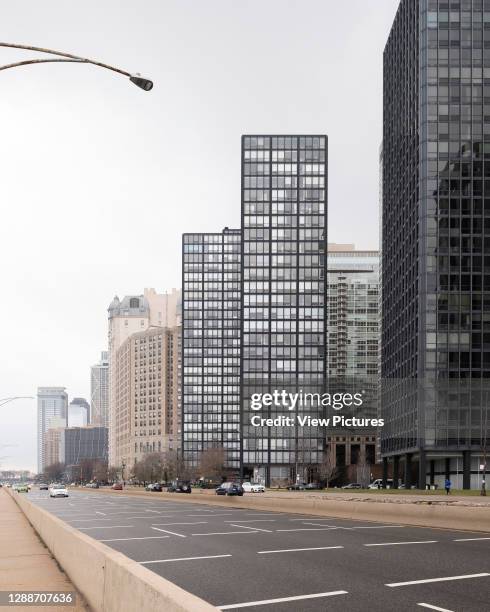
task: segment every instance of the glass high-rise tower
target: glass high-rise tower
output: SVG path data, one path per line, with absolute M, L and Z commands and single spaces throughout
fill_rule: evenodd
M 182 444 L 184 460 L 189 467 L 198 467 L 202 451 L 212 448 L 223 448 L 225 452 L 225 466 L 238 474 L 239 464 L 240 434 L 240 331 L 241 280 L 240 269 L 241 234 L 240 230 L 226 228 L 220 233 L 188 233 L 183 235 L 183 285 L 182 398 Z
M 382 383 L 382 411 L 386 421 L 381 440 L 386 470 L 388 459 L 392 460 L 394 473 L 409 485 L 441 484 L 450 476 L 454 487 L 478 487 L 482 477 L 479 467 L 485 454 L 489 430 L 488 416 L 490 365 L 490 0 L 402 0 L 384 51 L 382 199 Z M 398 470 L 404 465 L 403 477 Z
M 274 485 L 283 484 L 298 476 L 303 480 L 305 467 L 318 464 L 321 460 L 325 445 L 325 435 L 319 427 L 255 426 L 250 423 L 253 413 L 250 403 L 251 394 L 278 391 L 321 393 L 326 389 L 326 273 L 327 225 L 327 137 L 323 135 L 303 136 L 248 135 L 242 137 L 242 318 L 241 384 L 242 440 L 241 456 L 244 475 Z M 282 407 L 270 406 L 260 411 L 260 416 L 272 418 L 288 411 Z M 296 413 L 318 416 L 319 407 L 304 405 Z

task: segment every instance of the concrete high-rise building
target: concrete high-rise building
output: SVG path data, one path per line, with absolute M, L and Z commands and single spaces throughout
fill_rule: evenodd
M 39 387 L 37 393 L 37 433 L 38 455 L 38 472 L 41 474 L 46 466 L 45 455 L 45 437 L 46 431 L 52 427 L 59 427 L 60 422 L 65 426 L 67 422 L 67 414 L 68 398 L 65 387 Z M 54 419 L 62 419 L 60 421 Z
M 275 390 L 323 394 L 326 389 L 326 265 L 327 243 L 327 137 L 323 135 L 307 136 L 242 136 L 242 196 L 241 200 L 242 250 L 242 289 L 241 368 L 242 442 L 241 454 L 244 476 L 262 480 L 269 484 L 283 484 L 293 478 L 305 478 L 305 473 L 294 474 L 295 466 L 317 465 L 322 459 L 325 445 L 324 430 L 317 426 L 271 427 L 253 426 L 250 419 L 256 414 L 249 404 L 253 393 L 271 393 Z M 323 408 L 304 404 L 295 411 L 297 415 L 323 416 Z M 260 415 L 270 419 L 285 413 L 284 407 L 269 406 L 262 409 Z
M 65 427 L 63 426 L 48 429 L 45 434 L 45 467 L 48 467 L 52 465 L 60 462 L 60 447 L 61 433 Z
M 181 326 L 170 328 L 153 326 L 144 331 L 133 334 L 125 340 L 116 352 L 114 361 L 115 389 L 114 405 L 117 418 L 113 435 L 114 443 L 114 455 L 113 464 L 119 466 L 124 465 L 131 467 L 148 453 L 175 450 L 180 447 L 180 376 Z
M 373 418 L 378 417 L 379 389 L 378 368 L 380 341 L 379 300 L 380 279 L 379 272 L 379 251 L 356 250 L 354 244 L 328 244 L 328 277 L 327 294 L 328 298 L 327 343 L 329 392 L 363 393 L 363 405 L 355 409 L 353 416 Z M 376 463 L 376 428 L 339 428 L 327 431 L 327 442 L 340 472 L 344 467 L 349 480 L 359 482 L 366 476 L 355 471 Z M 368 480 L 373 468 L 367 471 Z
M 109 355 L 108 351 L 102 351 L 100 361 L 91 367 L 91 403 L 90 420 L 91 424 L 108 428 L 109 422 Z
M 241 230 L 225 228 L 221 233 L 191 233 L 183 235 L 183 315 L 182 414 L 183 456 L 188 466 L 197 467 L 202 451 L 214 447 L 224 448 L 226 455 L 225 466 L 238 472 L 240 456 L 240 365 L 241 269 Z
M 67 427 L 84 427 L 88 425 L 90 421 L 90 406 L 86 399 L 82 398 L 75 398 L 68 404 Z
M 173 327 L 180 324 L 181 290 L 174 289 L 169 293 L 159 294 L 153 289 L 144 289 L 144 295 L 126 296 L 121 300 L 116 296 L 108 308 L 109 390 L 109 462 L 111 466 L 116 464 L 115 432 L 119 425 L 115 402 L 116 391 L 115 382 L 115 356 L 117 351 L 125 341 L 133 334 L 147 329 L 151 325 Z
M 450 3 L 433 0 L 401 0 L 384 52 L 383 134 L 382 157 L 382 412 L 385 419 L 381 443 L 385 472 L 392 461 L 395 483 L 400 476 L 407 485 L 443 484 L 448 477 L 456 488 L 478 487 L 481 480 L 479 468 L 489 440 L 488 398 L 490 371 L 490 135 L 490 4 L 485 0 L 456 0 Z

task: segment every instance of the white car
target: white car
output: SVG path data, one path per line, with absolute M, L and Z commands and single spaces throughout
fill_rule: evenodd
M 248 482 L 244 482 L 242 485 L 244 492 L 260 493 L 264 493 L 265 492 L 265 488 L 262 484 Z
M 52 497 L 67 497 L 69 496 L 68 491 L 64 485 L 52 485 L 49 489 L 49 496 Z

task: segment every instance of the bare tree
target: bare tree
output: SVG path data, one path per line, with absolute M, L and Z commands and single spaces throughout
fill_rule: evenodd
M 203 451 L 201 455 L 199 469 L 201 476 L 216 481 L 222 477 L 225 471 L 224 462 L 225 464 L 225 450 L 221 447 L 215 447 L 213 448 L 209 448 Z
M 365 448 L 361 448 L 361 450 L 356 467 L 357 475 L 357 481 L 363 488 L 367 488 L 369 484 L 370 480 L 370 466 L 366 459 L 366 455 Z
M 60 481 L 64 477 L 65 471 L 65 464 L 60 462 L 55 462 L 57 463 L 52 464 L 44 469 L 43 476 L 50 482 L 55 482 Z
M 335 456 L 333 451 L 333 447 L 328 446 L 324 452 L 322 460 L 318 467 L 318 472 L 321 480 L 325 485 L 327 489 L 331 481 L 335 479 L 339 475 L 339 471 L 336 465 Z
M 117 467 L 113 466 L 110 466 L 107 471 L 107 478 L 109 482 L 115 482 L 118 478 L 119 471 Z

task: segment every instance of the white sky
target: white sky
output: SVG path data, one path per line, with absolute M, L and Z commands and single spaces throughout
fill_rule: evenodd
M 48 64 L 0 72 L 0 199 L 1 203 L 0 248 L 3 295 L 0 304 L 1 336 L 0 397 L 36 394 L 37 385 L 66 386 L 70 397 L 90 397 L 89 369 L 106 345 L 107 307 L 115 294 L 142 293 L 144 286 L 162 290 L 180 286 L 181 233 L 188 231 L 215 231 L 240 224 L 240 135 L 248 133 L 326 133 L 329 137 L 329 242 L 354 242 L 358 247 L 378 248 L 378 153 L 381 137 L 382 101 L 382 52 L 399 0 L 95 0 L 94 0 L 19 0 L 1 3 L 2 41 L 43 46 L 92 57 L 153 78 L 155 89 L 146 94 L 123 78 L 88 65 Z M 34 468 L 36 464 L 36 401 L 27 399 L 0 407 L 0 467 Z M 0 49 L 0 63 L 29 58 L 37 54 Z

